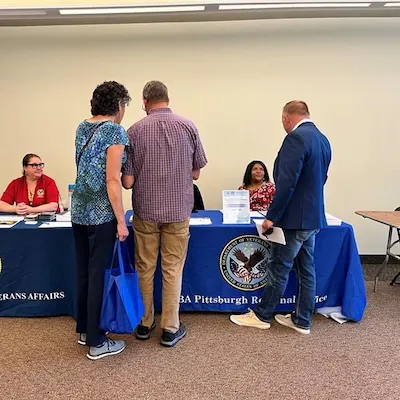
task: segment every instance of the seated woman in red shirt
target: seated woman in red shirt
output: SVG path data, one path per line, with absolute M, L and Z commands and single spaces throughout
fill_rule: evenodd
M 239 187 L 239 190 L 249 190 L 250 202 L 250 209 L 253 211 L 266 211 L 272 202 L 275 192 L 275 185 L 270 182 L 268 171 L 264 163 L 260 161 L 253 161 L 247 166 L 243 180 L 243 185 Z
M 0 199 L 0 212 L 13 213 L 24 215 L 31 213 L 50 212 L 58 210 L 59 194 L 55 181 L 49 177 L 43 174 L 44 162 L 35 154 L 28 154 L 22 159 L 23 171 L 23 176 L 14 180 L 10 183 Z

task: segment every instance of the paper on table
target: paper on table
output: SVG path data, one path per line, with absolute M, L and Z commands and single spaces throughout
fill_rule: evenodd
M 245 190 L 222 190 L 223 200 L 223 224 L 249 224 L 250 222 L 249 191 Z
M 63 222 L 58 222 L 50 221 L 52 222 L 47 222 L 43 223 L 38 227 L 41 228 L 71 228 L 73 223 L 65 221 Z
M 250 217 L 253 218 L 263 218 L 265 219 L 266 217 L 266 213 L 268 212 L 264 211 L 250 211 Z
M 13 227 L 18 223 L 21 221 L 5 220 L 0 220 L 0 229 L 8 229 Z
M 0 215 L 0 221 L 21 221 L 25 218 L 23 216 L 15 215 Z
M 268 235 L 264 235 L 263 232 L 262 223 L 263 225 L 263 220 L 260 220 L 257 219 L 253 220 L 256 225 L 258 233 L 260 237 L 261 238 L 267 241 L 269 241 L 284 245 L 286 245 L 286 242 L 283 230 L 281 228 L 275 227 L 274 226 L 272 234 Z
M 206 217 L 207 218 L 190 218 L 189 226 L 190 225 L 208 225 L 212 224 L 212 222 L 210 218 Z
M 343 221 L 336 217 L 328 213 L 325 213 L 326 218 L 327 220 L 327 224 L 330 226 L 341 226 L 342 222 Z
M 71 220 L 71 212 L 69 211 L 62 214 L 57 214 L 56 217 L 56 221 L 61 222 L 70 222 Z

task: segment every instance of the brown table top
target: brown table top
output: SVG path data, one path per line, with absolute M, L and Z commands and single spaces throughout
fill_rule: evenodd
M 356 214 L 375 221 L 380 223 L 400 229 L 400 211 L 356 211 Z

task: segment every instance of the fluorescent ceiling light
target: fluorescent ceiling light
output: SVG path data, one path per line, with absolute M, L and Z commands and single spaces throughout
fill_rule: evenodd
M 46 11 L 42 10 L 0 10 L 0 16 L 29 16 L 42 15 L 46 15 Z
M 263 9 L 271 9 L 294 8 L 341 8 L 364 7 L 369 7 L 372 3 L 289 3 L 281 4 L 238 4 L 220 5 L 218 10 L 240 10 Z
M 90 15 L 113 14 L 119 14 L 142 13 L 159 13 L 182 12 L 204 11 L 206 6 L 155 6 L 153 7 L 136 7 L 114 8 L 88 8 L 86 9 L 82 8 L 78 9 L 63 9 L 59 10 L 61 15 Z
M 400 3 L 387 3 L 383 5 L 385 6 L 383 7 L 400 7 Z

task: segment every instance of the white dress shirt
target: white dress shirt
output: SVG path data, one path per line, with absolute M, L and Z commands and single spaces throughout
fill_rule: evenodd
M 292 130 L 293 131 L 297 129 L 301 124 L 308 122 L 313 122 L 312 120 L 308 118 L 305 118 L 303 119 L 296 124 Z

